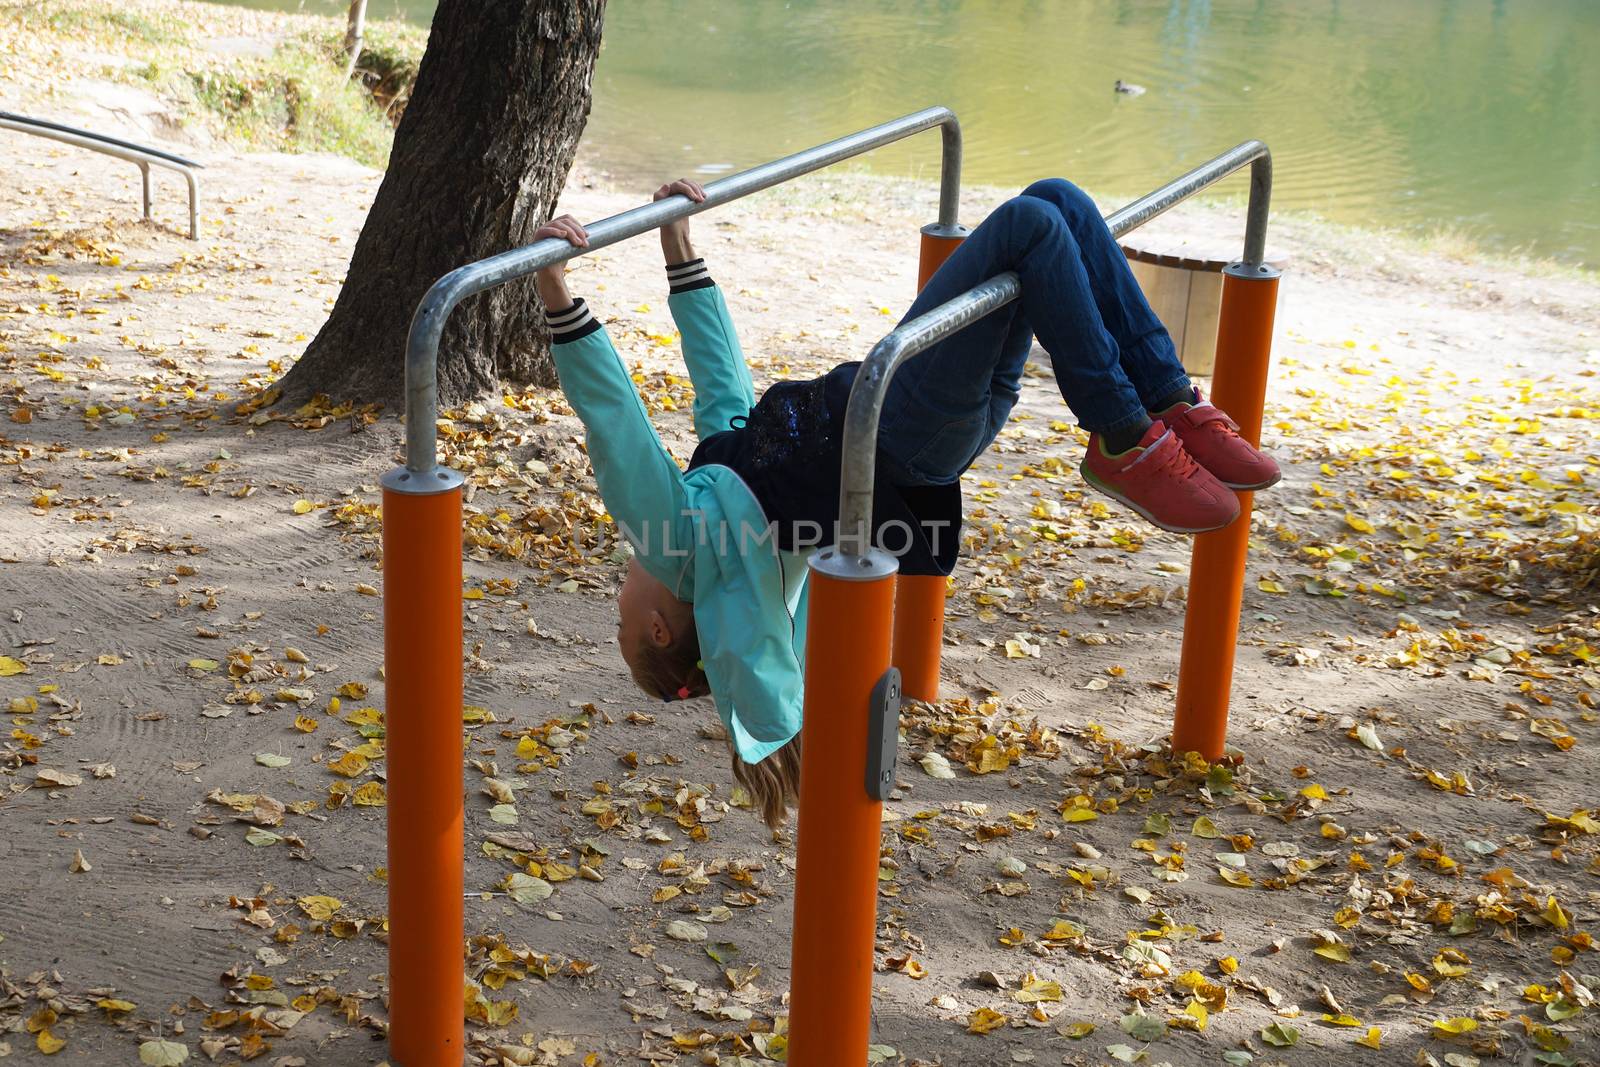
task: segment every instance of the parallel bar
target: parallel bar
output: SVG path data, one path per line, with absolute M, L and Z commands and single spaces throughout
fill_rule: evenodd
M 953 112 L 949 112 L 949 119 L 941 124 L 942 145 L 940 198 L 939 203 L 938 225 L 943 233 L 952 233 L 958 231 L 960 180 L 962 164 L 963 144 L 960 126 Z M 949 111 L 941 108 L 936 110 Z
M 836 805 L 872 808 L 871 797 L 849 786 L 866 739 L 859 736 L 867 690 L 882 661 L 881 603 L 867 578 L 895 566 L 870 540 L 878 424 L 889 381 L 903 362 L 1020 296 L 1019 277 L 1008 271 L 901 325 L 877 343 L 858 371 L 847 408 L 843 440 L 840 521 L 836 547 L 813 555 L 803 745 L 812 754 L 825 742 L 828 760 L 803 760 L 789 1054 L 790 1067 L 859 1066 L 865 1059 L 870 1021 L 876 887 L 869 875 L 878 835 L 867 836 L 857 812 L 838 814 Z M 1245 436 L 1258 443 L 1278 273 L 1262 264 L 1272 174 L 1267 146 L 1251 140 L 1112 214 L 1106 224 L 1119 237 L 1245 165 L 1253 167 L 1243 262 L 1228 267 L 1215 398 L 1238 418 Z M 1242 494 L 1243 515 L 1227 530 L 1197 538 L 1187 621 L 1204 636 L 1190 636 L 1187 626 L 1174 748 L 1197 747 L 1210 759 L 1220 754 L 1249 525 L 1249 494 Z M 894 657 L 902 659 L 901 610 L 931 588 L 912 588 L 902 576 L 896 606 Z M 830 834 L 826 868 L 818 863 L 820 826 L 842 824 L 849 832 Z M 829 614 L 818 614 L 818 588 L 827 588 Z M 833 909 L 842 921 L 820 924 L 824 908 Z M 825 646 L 829 657 L 826 672 L 815 667 Z M 821 643 L 842 635 L 850 637 L 843 645 Z M 831 576 L 848 579 L 835 593 Z M 873 622 L 869 630 L 856 630 L 863 618 Z M 1189 691 L 1195 707 L 1184 714 Z M 906 647 L 918 642 L 908 631 Z M 816 959 L 826 951 L 826 967 Z
M 159 149 L 99 133 L 0 109 L 0 124 L 25 132 L 35 132 L 42 136 L 48 135 L 43 131 L 66 134 L 89 139 L 102 144 L 123 148 L 154 159 L 160 159 L 175 164 L 203 170 L 203 164 Z
M 415 311 L 407 343 L 406 370 L 407 468 L 424 474 L 436 466 L 437 357 L 445 323 L 452 310 L 465 298 L 562 262 L 845 160 L 937 126 L 943 129 L 943 145 L 939 227 L 944 232 L 956 232 L 962 148 L 959 124 L 953 112 L 944 107 L 931 107 L 708 184 L 705 199 L 697 204 L 680 194 L 633 209 L 587 226 L 589 245 L 580 250 L 564 240 L 551 238 L 460 267 L 439 279 L 429 290 Z
M 1263 260 L 1272 173 L 1270 153 L 1266 145 L 1257 139 L 1242 143 L 1106 217 L 1106 222 L 1113 235 L 1119 237 L 1141 226 L 1185 200 L 1248 165 L 1252 167 L 1250 199 L 1247 212 L 1244 261 L 1253 267 Z
M 843 438 L 839 548 L 847 554 L 862 555 L 870 546 L 870 528 L 878 425 L 889 381 L 902 363 L 1021 295 L 1016 274 L 1006 271 L 895 329 L 874 346 L 855 378 L 847 408 Z M 1106 221 L 1114 236 L 1122 236 L 1218 181 L 1248 165 L 1253 169 L 1245 239 L 1245 266 L 1258 267 L 1263 259 L 1271 180 L 1270 152 L 1264 143 L 1254 140 L 1241 144 L 1108 216 Z
M 198 238 L 198 181 L 193 169 L 203 168 L 200 164 L 163 151 L 115 138 L 5 111 L 0 111 L 0 128 L 47 138 L 76 147 L 80 147 L 135 163 L 142 171 L 143 217 L 148 220 L 151 216 L 149 166 L 154 165 L 177 171 L 186 179 L 189 196 L 190 240 Z
M 985 281 L 952 300 L 901 325 L 877 343 L 858 370 L 847 405 L 843 435 L 840 520 L 837 542 L 841 551 L 858 557 L 870 550 L 870 531 L 878 426 L 889 381 L 904 361 L 1017 298 L 1021 288 L 1016 273 L 1007 272 Z
M 1273 169 L 1271 156 L 1266 146 L 1261 144 L 1261 154 L 1252 160 L 1244 246 L 1242 262 L 1247 268 L 1261 267 L 1265 260 L 1266 235 L 1270 205 Z
M 437 357 L 445 321 L 453 308 L 468 296 L 931 128 L 943 130 L 943 173 L 939 221 L 923 242 L 957 239 L 962 232 L 956 220 L 962 142 L 955 116 L 947 108 L 930 108 L 712 183 L 699 204 L 677 195 L 589 225 L 586 250 L 560 240 L 546 240 L 459 268 L 434 283 L 414 314 L 407 347 L 407 466 L 384 475 L 385 663 L 388 674 L 391 1054 L 400 1067 L 458 1067 L 461 1061 L 463 967 L 461 725 L 461 475 L 436 463 Z M 800 850 L 818 870 L 818 856 L 844 849 L 834 868 L 853 872 L 847 889 L 815 883 L 797 896 L 796 917 L 813 952 L 797 952 L 796 985 L 811 989 L 802 1002 L 823 1009 L 839 965 L 825 945 L 842 922 L 865 950 L 848 979 L 870 998 L 878 832 L 882 805 L 865 796 L 865 717 L 841 721 L 819 711 L 809 715 L 805 743 L 815 750 L 856 754 L 804 763 L 807 795 L 838 798 L 802 823 Z M 819 566 L 811 597 L 813 641 L 807 703 L 847 693 L 861 706 L 888 664 L 895 562 L 882 554 L 845 559 L 834 553 L 835 569 Z M 865 1056 L 870 1000 L 862 1002 L 848 1038 Z M 816 619 L 830 614 L 847 619 L 851 628 L 828 634 L 816 634 Z M 863 595 L 875 606 L 867 615 L 853 609 Z M 831 1062 L 817 1043 L 815 1065 Z

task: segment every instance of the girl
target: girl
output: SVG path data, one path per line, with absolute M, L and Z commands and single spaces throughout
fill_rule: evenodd
M 775 829 L 797 793 L 804 651 L 806 554 L 832 542 L 838 514 L 843 415 L 858 363 L 844 363 L 816 380 L 776 382 L 757 400 L 725 303 L 703 260 L 694 255 L 685 218 L 661 228 L 672 312 L 695 393 L 693 416 L 699 444 L 684 472 L 659 442 L 618 354 L 589 307 L 568 294 L 561 264 L 535 278 L 553 333 L 553 357 L 566 396 L 585 425 L 587 446 L 603 500 L 635 551 L 619 596 L 618 645 L 635 681 L 650 695 L 669 701 L 711 694 L 728 732 L 737 778 Z M 940 268 L 904 316 L 913 318 L 1006 270 L 1019 274 L 1022 296 L 908 361 L 892 380 L 881 421 L 873 523 L 878 545 L 898 555 L 902 574 L 950 574 L 959 547 L 960 476 L 997 436 L 1018 398 L 1024 366 L 1035 336 L 1049 355 L 1061 394 L 1091 438 L 1079 469 L 1088 483 L 1164 529 L 1191 534 L 1224 527 L 1240 513 L 1235 490 L 1262 490 L 1279 480 L 1277 464 L 1238 436 L 1236 425 L 1193 387 L 1092 200 L 1064 179 L 1037 182 L 990 214 Z M 534 234 L 587 244 L 583 225 L 563 215 Z M 682 180 L 660 187 L 654 197 L 705 198 L 697 182 Z

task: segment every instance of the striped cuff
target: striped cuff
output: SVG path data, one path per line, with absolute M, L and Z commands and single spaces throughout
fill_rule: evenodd
M 711 277 L 702 257 L 677 264 L 667 264 L 666 269 L 670 293 L 675 294 L 710 287 L 715 284 Z
M 570 307 L 559 311 L 546 310 L 546 319 L 552 333 L 552 341 L 558 344 L 577 340 L 601 329 L 601 323 L 591 313 L 583 298 L 577 298 Z

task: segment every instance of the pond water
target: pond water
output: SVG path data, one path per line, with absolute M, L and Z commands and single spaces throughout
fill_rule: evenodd
M 683 172 L 714 177 L 936 102 L 951 106 L 963 120 L 968 182 L 1019 184 L 1045 174 L 1063 174 L 1099 193 L 1137 195 L 1243 139 L 1260 137 L 1275 153 L 1275 207 L 1316 211 L 1339 222 L 1414 230 L 1459 229 L 1484 244 L 1600 267 L 1600 3 L 1595 0 L 787 0 L 610 0 L 585 152 L 619 179 L 647 184 Z M 938 137 L 928 135 L 864 158 L 865 166 L 887 174 L 935 176 Z M 427 22 L 434 6 L 426 0 L 371 0 L 370 14 Z M 343 12 L 341 0 L 233 0 L 251 6 Z M 1113 91 L 1118 78 L 1145 88 L 1138 96 Z

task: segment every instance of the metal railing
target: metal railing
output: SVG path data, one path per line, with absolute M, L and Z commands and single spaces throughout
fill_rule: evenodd
M 41 137 L 134 162 L 141 170 L 143 218 L 148 222 L 152 216 L 150 166 L 158 166 L 176 171 L 185 177 L 189 195 L 189 240 L 197 239 L 198 181 L 194 171 L 203 168 L 202 164 L 147 146 L 45 120 L 0 110 L 0 127 Z
M 939 222 L 923 229 L 923 249 L 946 235 L 954 242 L 963 232 L 956 222 L 961 156 L 960 128 L 951 110 L 935 106 L 708 184 L 702 203 L 676 195 L 589 225 L 586 249 L 553 238 L 452 270 L 432 286 L 413 315 L 406 356 L 406 465 L 383 475 L 384 647 L 387 723 L 391 1058 L 406 1065 L 460 1064 L 463 1045 L 461 993 L 463 977 L 463 792 L 458 709 L 462 701 L 462 474 L 436 462 L 437 362 L 445 321 L 465 297 L 937 126 L 943 131 L 943 164 Z
M 865 1062 L 869 1045 L 884 802 L 893 786 L 900 692 L 935 699 L 946 587 L 942 576 L 900 575 L 895 557 L 870 543 L 878 426 L 888 384 L 903 362 L 1020 296 L 1019 276 L 1008 271 L 895 328 L 875 346 L 855 376 L 842 435 L 840 524 L 834 543 L 810 559 L 799 816 L 796 838 L 788 1067 L 828 1067 Z M 1105 222 L 1118 237 L 1244 166 L 1253 167 L 1244 260 L 1225 269 L 1212 400 L 1235 419 L 1242 438 L 1259 442 L 1279 273 L 1262 262 L 1271 182 L 1270 156 L 1265 144 L 1250 140 L 1114 213 Z M 1251 494 L 1241 491 L 1238 517 L 1226 527 L 1195 537 L 1174 721 L 1173 748 L 1215 761 L 1222 753 L 1250 526 Z M 901 684 L 911 664 L 921 693 Z
M 862 154 L 938 126 L 944 135 L 938 223 L 929 232 L 956 232 L 962 147 L 959 123 L 954 113 L 946 107 L 930 107 L 707 184 L 703 201 L 697 203 L 678 195 L 635 208 L 587 226 L 588 247 L 580 249 L 561 239 L 550 238 L 457 268 L 438 280 L 425 295 L 414 314 L 408 338 L 406 360 L 406 466 L 420 492 L 432 491 L 439 479 L 428 476 L 436 468 L 437 360 L 445 323 L 452 310 L 465 298 L 584 254 Z
M 844 569 L 868 567 L 877 436 L 880 417 L 890 380 L 904 362 L 1020 296 L 1020 285 L 1016 274 L 1008 271 L 897 327 L 874 346 L 855 377 L 848 403 L 842 440 L 840 523 L 837 542 Z M 1121 237 L 1200 191 L 1249 165 L 1252 171 L 1242 263 L 1258 268 L 1263 262 L 1271 186 L 1271 156 L 1266 144 L 1254 139 L 1241 144 L 1106 217 L 1112 236 Z

